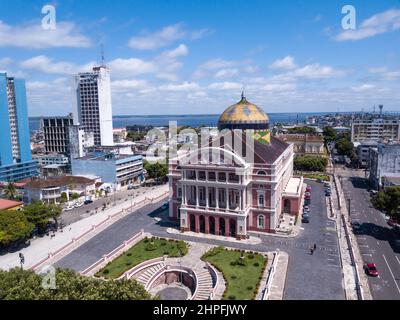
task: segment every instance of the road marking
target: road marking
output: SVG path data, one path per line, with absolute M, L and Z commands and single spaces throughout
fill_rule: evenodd
M 370 253 L 362 253 L 362 255 L 372 256 L 372 254 Z
M 377 244 L 380 245 L 380 243 L 381 242 L 377 241 Z
M 395 256 L 398 263 L 400 264 L 400 261 L 398 257 L 396 256 Z
M 400 289 L 393 274 L 391 269 L 386 259 L 385 255 L 382 255 L 388 267 L 394 282 L 396 286 L 399 293 L 400 295 Z

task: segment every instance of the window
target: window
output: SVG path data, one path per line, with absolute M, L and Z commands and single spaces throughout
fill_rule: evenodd
M 182 189 L 180 188 L 178 188 L 178 198 L 181 198 L 182 196 Z
M 265 177 L 266 173 L 265 171 L 261 170 L 262 171 L 258 171 L 257 174 L 260 175 L 264 175 Z
M 264 215 L 259 215 L 258 218 L 257 223 L 257 227 L 260 229 L 264 229 L 265 227 L 265 219 Z
M 264 207 L 264 196 L 263 194 L 259 194 L 258 199 L 258 205 L 262 207 Z

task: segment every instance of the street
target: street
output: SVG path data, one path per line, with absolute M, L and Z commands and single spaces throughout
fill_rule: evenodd
M 308 182 L 312 186 L 310 224 L 303 224 L 304 229 L 297 238 L 278 237 L 267 235 L 258 235 L 262 241 L 259 245 L 251 245 L 219 240 L 191 237 L 184 234 L 171 234 L 166 232 L 166 228 L 176 226 L 168 220 L 168 211 L 157 210 L 163 202 L 148 205 L 125 217 L 115 223 L 57 262 L 56 267 L 71 268 L 77 271 L 81 271 L 89 266 L 122 243 L 137 233 L 142 229 L 156 236 L 166 237 L 191 241 L 266 252 L 279 249 L 288 253 L 290 257 L 284 295 L 284 299 L 318 300 L 323 299 L 344 299 L 344 293 L 342 283 L 341 267 L 338 249 L 337 234 L 335 230 L 335 222 L 327 219 L 324 190 L 322 184 L 310 181 Z M 312 256 L 309 252 L 309 247 L 315 243 L 318 249 Z
M 347 169 L 347 176 L 342 176 L 342 184 L 346 200 L 350 199 L 350 215 L 352 223 L 357 221 L 361 223 L 361 230 L 356 233 L 357 241 L 360 248 L 364 263 L 369 262 L 375 263 L 379 272 L 379 277 L 368 277 L 372 294 L 374 299 L 382 300 L 387 299 L 387 300 L 400 299 L 400 240 L 399 235 L 396 235 L 388 225 L 383 214 L 372 206 L 365 179 L 360 176 L 353 176 L 350 174 L 351 170 Z

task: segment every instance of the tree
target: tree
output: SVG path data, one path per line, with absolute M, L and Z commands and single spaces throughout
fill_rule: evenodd
M 302 156 L 296 156 L 294 160 L 294 170 L 301 171 L 313 171 L 311 172 L 320 171 L 325 171 L 328 162 L 326 158 L 325 157 L 310 155 L 304 155 Z
M 147 172 L 150 178 L 157 180 L 164 181 L 166 181 L 168 172 L 168 168 L 166 164 L 161 164 L 157 162 L 157 163 L 152 164 L 146 161 L 144 163 L 144 168 Z
M 303 127 L 296 127 L 288 129 L 288 133 L 294 134 L 298 133 L 299 134 L 314 134 L 316 132 L 315 128 L 306 126 L 301 126 Z
M 14 183 L 10 182 L 9 182 L 6 187 L 5 187 L 3 192 L 8 199 L 15 199 L 15 198 L 17 195 L 17 190 Z
M 71 197 L 72 200 L 76 200 L 79 199 L 80 195 L 77 193 L 73 193 Z
M 352 142 L 346 138 L 342 138 L 337 141 L 335 146 L 338 154 L 340 155 L 344 155 L 350 157 L 352 156 L 353 149 L 354 147 Z
M 19 268 L 14 268 L 8 271 L 0 270 L 0 300 L 146 300 L 152 299 L 151 295 L 144 289 L 144 287 L 135 280 L 122 280 L 106 281 L 90 277 L 81 276 L 72 270 L 64 269 L 57 269 L 55 283 L 57 289 L 45 289 L 42 285 L 42 276 L 30 270 L 22 270 Z
M 391 217 L 396 221 L 400 221 L 400 209 L 399 211 L 400 203 L 400 186 L 394 186 L 392 187 L 388 187 L 383 191 L 378 192 L 372 199 L 372 203 L 376 209 L 380 210 L 387 213 Z
M 61 195 L 61 197 L 60 202 L 63 203 L 67 202 L 68 200 L 67 194 L 66 192 L 62 192 Z
M 325 142 L 326 143 L 332 142 L 337 140 L 335 139 L 337 138 L 335 130 L 331 127 L 329 126 L 325 126 L 323 130 L 323 134 Z
M 34 202 L 30 204 L 25 206 L 22 211 L 25 215 L 29 222 L 33 223 L 37 228 L 38 226 L 39 231 L 43 232 L 52 219 L 56 222 L 62 211 L 60 207 L 54 204 L 45 204 L 41 202 Z
M 0 246 L 6 246 L 13 242 L 29 237 L 34 227 L 34 225 L 28 221 L 25 215 L 21 211 L 7 210 L 5 211 L 0 211 Z

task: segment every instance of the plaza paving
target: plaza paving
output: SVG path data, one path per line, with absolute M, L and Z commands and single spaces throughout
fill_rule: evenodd
M 327 218 L 325 197 L 322 183 L 309 182 L 312 187 L 311 219 L 309 224 L 304 224 L 299 236 L 295 238 L 286 238 L 255 234 L 253 234 L 261 239 L 261 243 L 255 244 L 248 244 L 232 241 L 224 241 L 190 236 L 183 234 L 172 234 L 167 232 L 167 228 L 175 226 L 167 220 L 168 211 L 156 210 L 162 202 L 148 205 L 134 213 L 121 219 L 57 262 L 55 266 L 70 268 L 81 271 L 99 259 L 104 255 L 143 229 L 153 235 L 191 241 L 266 252 L 278 249 L 289 253 L 289 262 L 284 295 L 284 299 L 345 299 L 342 283 L 341 267 L 339 258 L 337 234 L 335 230 L 335 222 Z M 309 255 L 309 247 L 316 242 L 317 250 L 313 255 Z

